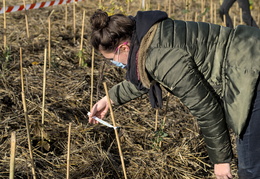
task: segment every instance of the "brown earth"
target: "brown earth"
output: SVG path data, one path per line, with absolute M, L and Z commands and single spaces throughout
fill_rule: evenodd
M 86 0 L 75 5 L 76 32 L 74 36 L 73 19 L 73 5 L 68 3 L 68 20 L 65 24 L 65 5 L 56 6 L 23 12 L 6 13 L 7 30 L 3 29 L 3 21 L 0 22 L 1 27 L 0 76 L 0 178 L 9 178 L 10 163 L 10 151 L 11 133 L 16 132 L 15 178 L 32 178 L 32 165 L 29 148 L 21 91 L 22 91 L 20 69 L 20 48 L 22 52 L 22 60 L 24 83 L 24 90 L 26 101 L 29 131 L 31 139 L 33 159 L 37 178 L 66 178 L 67 171 L 68 137 L 69 124 L 71 124 L 70 178 L 76 179 L 83 178 L 124 178 L 123 171 L 114 130 L 100 124 L 94 125 L 88 124 L 87 112 L 89 111 L 91 98 L 91 47 L 89 43 L 89 26 L 88 19 L 98 6 L 98 1 Z M 173 95 L 168 98 L 164 90 L 164 105 L 169 100 L 167 112 L 165 107 L 159 111 L 158 120 L 158 129 L 155 131 L 155 110 L 150 107 L 146 95 L 138 99 L 121 106 L 113 107 L 116 124 L 121 127 L 119 131 L 119 136 L 128 178 L 144 179 L 153 178 L 178 178 L 193 179 L 210 178 L 214 176 L 212 167 L 206 153 L 204 143 L 194 119 L 186 108 Z M 125 71 L 109 64 L 97 53 L 95 53 L 93 102 L 95 102 L 105 94 L 103 82 L 110 88 L 124 79 Z M 159 9 L 166 10 L 172 18 L 194 20 L 196 15 L 199 20 L 210 21 L 210 1 L 206 3 L 206 9 L 201 13 L 201 1 L 189 1 L 189 9 L 185 9 L 185 1 L 177 0 L 171 5 L 165 5 L 165 1 L 156 2 L 152 0 L 150 9 Z M 134 15 L 140 7 L 140 2 L 136 0 L 130 2 L 129 11 L 127 11 L 127 1 L 110 1 L 101 2 L 101 6 L 111 13 L 120 12 Z M 48 17 L 51 13 L 51 60 L 47 62 L 45 103 L 44 112 L 44 123 L 42 125 L 44 49 L 48 47 Z M 84 51 L 80 51 L 81 31 L 83 9 L 86 13 L 83 47 Z M 255 0 L 253 5 L 252 14 L 259 21 L 259 2 Z M 238 9 L 236 4 L 231 11 L 231 15 L 237 15 L 237 25 L 239 22 Z M 23 1 L 8 0 L 7 6 L 23 4 Z M 26 33 L 25 13 L 27 15 L 29 24 L 29 39 Z M 234 176 L 236 173 L 236 156 L 232 164 Z M 7 47 L 4 51 L 4 33 L 7 37 Z M 213 0 L 215 7 L 219 8 L 219 0 Z M 79 66 L 79 57 L 84 60 L 83 65 Z M 105 120 L 111 123 L 110 114 Z M 217 16 L 216 23 L 221 24 L 220 20 Z M 235 146 L 233 133 L 232 135 L 233 145 Z M 29 5 L 32 1 L 25 1 Z

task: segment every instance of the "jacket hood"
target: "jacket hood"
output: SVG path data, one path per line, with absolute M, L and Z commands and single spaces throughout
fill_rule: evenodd
M 138 11 L 136 17 L 135 15 L 134 19 L 136 23 L 136 30 L 137 38 L 139 42 L 140 43 L 143 37 L 154 24 L 168 18 L 168 16 L 166 12 L 160 11 Z

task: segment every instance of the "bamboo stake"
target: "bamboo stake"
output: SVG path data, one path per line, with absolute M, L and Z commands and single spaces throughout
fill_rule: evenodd
M 158 127 L 158 114 L 159 110 L 157 108 L 156 110 L 156 114 L 155 127 L 155 131 L 157 131 Z
M 33 178 L 36 179 L 36 176 L 34 163 L 32 150 L 31 139 L 30 135 L 29 124 L 27 108 L 25 96 L 24 87 L 23 69 L 22 62 L 22 50 L 20 47 L 20 65 L 21 81 L 21 85 L 22 93 L 21 91 L 23 105 L 25 121 L 26 125 L 27 135 L 28 140 L 28 144 L 30 155 L 31 166 Z
M 48 17 L 48 55 L 49 69 L 51 68 L 51 15 L 53 14 L 54 10 L 52 10 L 52 11 Z
M 10 163 L 10 168 L 9 179 L 14 179 L 15 164 L 15 160 L 16 144 L 16 134 L 17 133 L 13 132 L 11 134 L 11 148 Z
M 70 153 L 71 148 L 70 150 L 71 146 L 70 148 L 71 136 L 71 127 L 72 123 L 69 123 L 68 136 L 68 144 L 67 148 L 68 146 L 67 161 L 67 174 L 66 179 L 69 179 L 70 177 L 70 155 L 71 151 Z
M 46 72 L 47 56 L 46 58 L 47 54 L 47 50 L 45 47 L 44 54 L 44 62 L 43 77 L 43 93 L 42 100 L 43 98 L 42 105 L 42 124 L 44 124 L 44 120 L 45 106 L 45 102 L 46 86 Z
M 74 36 L 73 41 L 75 45 L 76 42 L 76 5 L 75 0 L 74 0 L 73 7 L 73 34 Z
M 199 13 L 195 12 L 195 17 L 194 21 L 197 22 L 198 20 L 198 14 Z
M 185 14 L 185 21 L 189 20 L 188 19 L 188 0 L 185 0 L 185 11 L 186 9 Z
M 142 0 L 142 9 L 146 9 L 146 0 Z
M 217 6 L 218 5 L 214 4 L 214 23 L 217 24 Z
M 239 9 L 240 13 L 240 24 L 243 24 L 242 12 L 242 8 Z
M 29 31 L 28 18 L 27 12 L 28 12 L 26 9 L 26 5 L 25 0 L 23 0 L 24 7 L 25 11 L 25 16 L 26 26 L 27 38 L 31 37 L 30 36 Z
M 203 0 L 201 0 L 201 13 L 205 12 L 204 11 L 205 5 L 205 1 Z
M 120 141 L 117 129 L 115 128 L 114 129 L 115 133 L 118 146 L 118 148 L 120 156 L 121 161 L 124 174 L 124 178 L 127 179 L 126 171 L 124 162 L 123 155 L 121 148 Z M 108 92 L 106 83 L 105 82 L 103 83 L 107 98 L 107 101 L 109 105 L 111 116 L 114 128 L 115 127 L 116 127 L 115 118 L 114 120 L 114 115 L 110 99 Z
M 224 26 L 226 26 L 226 17 L 227 16 L 223 15 L 223 20 L 224 18 L 223 25 Z
M 171 17 L 171 11 L 172 13 L 171 6 L 172 8 L 171 1 L 172 0 L 169 0 L 168 3 L 168 9 L 169 7 L 168 12 L 169 17 Z
M 82 26 L 81 35 L 80 51 L 83 55 L 83 47 L 84 32 L 84 27 L 85 21 L 84 23 L 85 19 L 85 9 L 83 12 Z M 83 65 L 82 56 L 82 55 L 80 55 L 79 64 L 79 66 L 82 66 Z
M 233 19 L 233 24 L 235 28 L 236 26 L 236 16 L 234 16 Z
M 95 51 L 93 47 L 92 50 L 92 60 L 91 65 L 92 63 L 91 68 L 91 90 L 90 105 L 90 111 L 92 109 L 93 103 L 93 94 L 94 86 L 93 88 L 94 82 L 94 53 Z
M 93 103 L 93 96 L 94 86 L 93 88 L 94 84 L 94 69 L 95 55 L 95 50 L 93 46 L 92 51 L 91 66 L 91 84 L 89 85 L 91 85 L 90 89 L 91 87 L 91 91 L 90 94 L 91 92 L 90 99 L 90 110 L 92 109 Z
M 260 22 L 260 13 L 258 13 L 258 17 L 257 19 L 259 19 L 257 21 L 259 26 Z M 260 11 L 260 7 L 259 10 L 258 12 Z
M 214 19 L 213 9 L 214 10 L 213 4 L 213 0 L 210 0 L 210 22 L 213 23 Z
M 7 43 L 6 30 L 6 11 L 5 13 L 6 9 L 5 11 L 6 7 L 6 3 L 5 0 L 3 0 L 3 4 L 4 14 L 4 49 L 5 51 L 7 47 Z

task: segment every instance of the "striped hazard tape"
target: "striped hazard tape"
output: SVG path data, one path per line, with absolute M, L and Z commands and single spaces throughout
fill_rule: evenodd
M 68 4 L 68 3 L 84 1 L 85 0 L 54 0 L 56 1 L 42 2 L 30 4 L 25 5 L 25 7 L 24 9 L 24 5 L 10 6 L 5 8 L 5 11 L 6 13 L 19 11 L 26 10 L 36 9 L 41 8 L 53 6 L 57 5 Z M 2 8 L 0 8 L 0 14 L 3 14 L 4 13 L 4 9 Z

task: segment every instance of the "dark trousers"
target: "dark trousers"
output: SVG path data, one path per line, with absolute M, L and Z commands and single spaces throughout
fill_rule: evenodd
M 237 140 L 238 162 L 238 166 L 239 170 L 238 171 L 239 179 L 260 179 L 260 91 L 258 90 L 257 89 L 256 95 L 253 100 L 252 107 L 251 111 L 250 112 L 248 123 L 244 132 L 241 137 Z
M 235 1 L 237 1 L 239 5 L 239 6 L 242 10 L 242 17 L 244 22 L 249 26 L 251 26 L 258 27 L 256 23 L 251 15 L 249 4 L 249 1 L 247 0 L 224 0 L 221 6 L 219 11 L 222 21 L 224 20 L 223 15 L 227 16 L 226 17 L 226 26 L 229 27 L 233 28 L 233 25 L 232 20 L 228 13 L 230 8 L 231 8 Z

